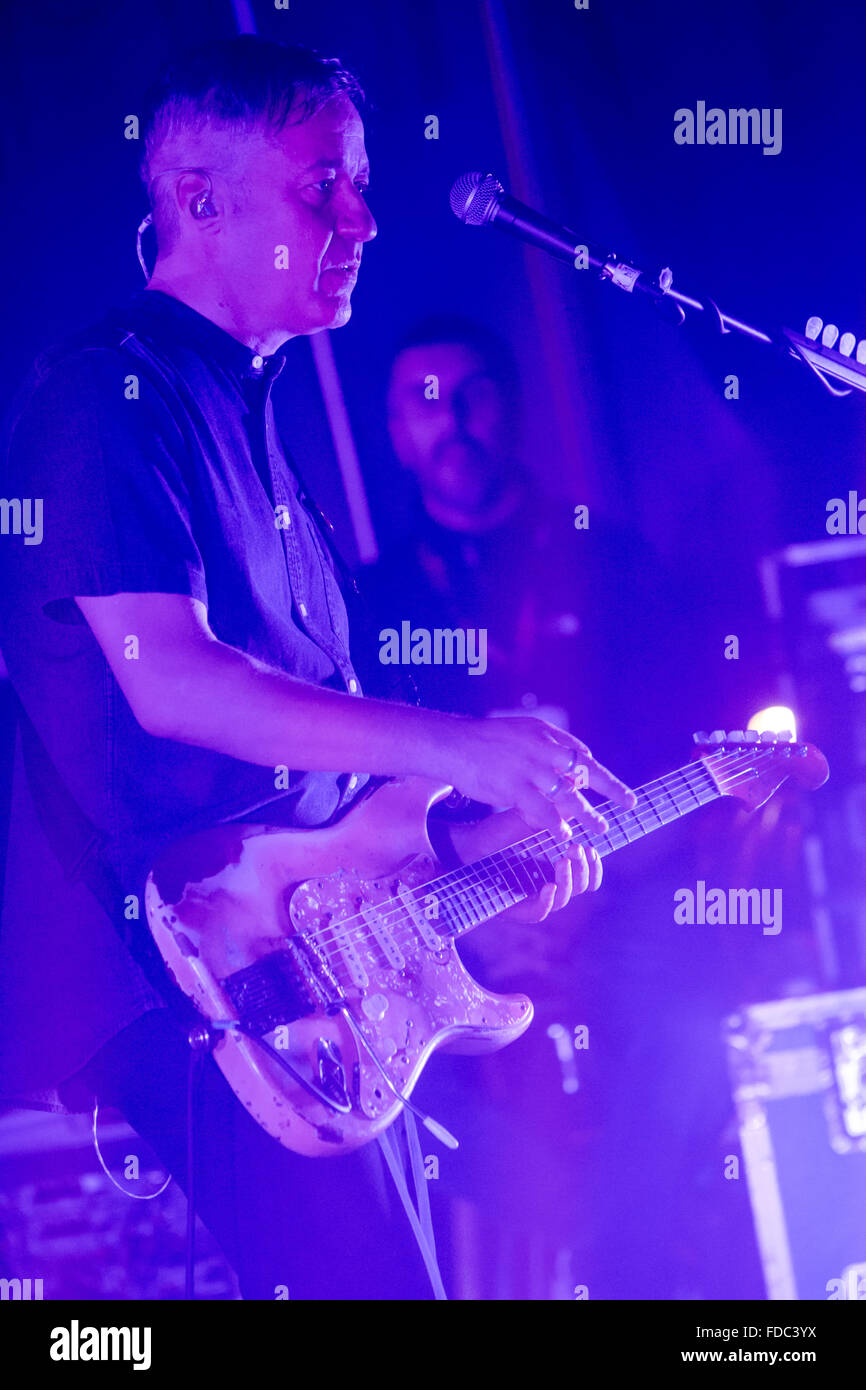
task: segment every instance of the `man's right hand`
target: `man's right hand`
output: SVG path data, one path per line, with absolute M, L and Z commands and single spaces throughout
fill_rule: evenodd
M 205 604 L 185 595 L 120 593 L 112 596 L 79 596 L 77 602 L 137 720 L 151 735 L 208 748 L 258 765 L 391 776 L 419 775 L 454 784 L 465 795 L 496 808 L 515 810 L 531 830 L 547 830 L 569 839 L 568 819 L 576 819 L 593 832 L 604 833 L 607 824 L 574 784 L 578 767 L 587 769 L 580 781 L 628 809 L 635 804 L 634 794 L 596 760 L 581 740 L 535 717 L 467 718 L 362 698 L 314 685 L 274 669 L 219 640 L 210 628 Z M 136 660 L 127 659 L 130 635 L 138 637 Z
M 566 822 L 573 817 L 592 832 L 605 833 L 609 824 L 575 785 L 578 780 L 629 810 L 637 803 L 633 792 L 593 757 L 585 744 L 578 738 L 539 719 L 527 717 L 455 720 L 455 738 L 451 747 L 442 746 L 441 772 L 463 795 L 498 808 L 515 809 L 531 829 L 549 830 L 566 838 L 571 834 Z

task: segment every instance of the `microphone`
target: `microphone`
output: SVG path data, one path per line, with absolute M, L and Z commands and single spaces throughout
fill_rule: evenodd
M 607 280 L 630 293 L 636 289 L 648 295 L 672 322 L 681 323 L 684 316 L 678 304 L 666 302 L 666 297 L 701 309 L 697 302 L 672 292 L 672 272 L 665 267 L 654 280 L 650 275 L 599 246 L 581 239 L 568 227 L 555 223 L 509 195 L 494 175 L 469 172 L 456 179 L 450 192 L 450 207 L 459 220 L 470 226 L 496 226 L 570 264 L 575 270 L 597 269 L 600 280 Z
M 724 333 L 734 332 L 765 344 L 783 346 L 791 356 L 801 357 L 800 349 L 789 332 L 769 333 L 723 311 L 707 294 L 698 299 L 672 288 L 673 274 L 666 266 L 655 276 L 595 244 L 579 238 L 570 228 L 553 222 L 509 195 L 494 175 L 468 171 L 454 181 L 450 194 L 450 206 L 456 217 L 467 226 L 496 226 L 570 264 L 576 271 L 589 269 L 599 272 L 593 278 L 613 284 L 629 293 L 646 296 L 663 318 L 678 326 L 685 321 L 685 309 L 693 310 L 698 322 Z
M 568 228 L 556 224 L 507 194 L 499 181 L 491 174 L 484 176 L 478 172 L 469 172 L 456 179 L 450 192 L 450 207 L 459 220 L 470 226 L 495 225 L 573 265 L 579 251 L 588 253 L 588 264 L 602 268 L 605 261 L 599 247 L 590 247 Z

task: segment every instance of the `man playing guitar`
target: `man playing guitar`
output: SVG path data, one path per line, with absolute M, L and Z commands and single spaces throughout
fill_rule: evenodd
M 533 718 L 473 719 L 363 698 L 350 658 L 346 610 L 315 510 L 276 434 L 270 393 L 290 338 L 346 324 L 363 247 L 377 232 L 364 196 L 369 177 L 359 87 L 351 73 L 312 52 L 246 37 L 210 45 L 180 63 L 158 86 L 142 129 L 142 170 L 160 250 L 147 289 L 74 338 L 40 356 L 10 418 L 3 495 L 43 500 L 44 532 L 40 545 L 3 541 L 0 642 L 21 709 L 0 966 L 0 1056 L 4 1100 L 84 1109 L 94 1098 L 119 1108 L 185 1187 L 187 1040 L 158 975 L 122 943 L 92 887 L 98 873 L 109 874 L 129 942 L 148 936 L 142 903 L 146 870 L 171 840 L 215 824 L 250 822 L 304 829 L 336 823 L 376 780 L 417 774 L 502 811 L 477 825 L 454 824 L 442 853 L 464 863 L 535 830 L 570 838 L 569 819 L 599 833 L 608 825 L 577 788 L 578 781 L 630 808 L 635 796 L 569 734 Z M 281 1147 L 250 1117 L 210 1057 L 202 1067 L 197 1118 L 196 1207 L 234 1265 L 244 1298 L 401 1298 L 430 1298 L 430 1285 L 374 1143 L 323 1165 Z M 555 880 L 510 913 L 537 922 L 602 880 L 599 854 L 575 844 L 557 862 Z M 68 810 L 94 833 L 80 845 L 67 835 Z

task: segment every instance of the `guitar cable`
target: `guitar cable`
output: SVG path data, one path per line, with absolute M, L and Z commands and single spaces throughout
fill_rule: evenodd
M 339 1008 L 357 1042 L 361 1044 L 374 1063 L 386 1084 L 397 1100 L 420 1121 L 429 1132 L 446 1147 L 452 1150 L 459 1148 L 459 1141 L 440 1123 L 424 1112 L 395 1086 L 375 1051 L 345 1004 Z M 244 1028 L 238 1020 L 222 1027 L 233 1027 L 258 1044 L 311 1095 L 316 1099 L 338 1113 L 351 1114 L 352 1102 L 342 1103 L 327 1095 L 305 1077 L 276 1049 L 262 1037 Z
M 98 1123 L 99 1105 L 98 1098 L 94 1096 L 94 1102 L 91 1126 L 93 1143 L 96 1156 L 103 1171 L 113 1186 L 126 1197 L 136 1200 L 153 1200 L 161 1195 L 165 1191 L 172 1179 L 172 1175 L 168 1174 L 164 1182 L 155 1192 L 146 1194 L 135 1193 L 120 1184 L 114 1177 L 107 1165 L 100 1149 L 98 1137 Z
M 356 1041 L 362 1045 L 375 1064 L 387 1086 L 404 1107 L 403 1118 L 407 1140 L 407 1148 L 416 1196 L 417 1211 L 409 1191 L 402 1157 L 391 1129 L 386 1129 L 376 1137 L 390 1172 L 420 1252 L 437 1301 L 448 1301 L 438 1264 L 427 1183 L 415 1117 L 444 1145 L 453 1150 L 459 1147 L 457 1139 L 443 1126 L 422 1111 L 397 1089 L 348 1007 L 344 1004 L 338 1009 L 345 1019 Z M 305 1090 L 333 1110 L 343 1113 L 351 1113 L 351 1102 L 343 1105 L 324 1095 L 266 1041 L 245 1029 L 239 1020 L 224 1021 L 220 1026 L 237 1030 L 261 1045 Z M 188 1260 L 192 1259 L 193 1229 L 188 1223 L 187 1244 Z M 192 1223 L 192 1190 L 189 1191 L 188 1222 Z M 190 1153 L 191 1149 L 192 1118 L 190 1113 Z M 187 1288 L 192 1289 L 190 1272 Z
M 351 1102 L 341 1102 L 328 1095 L 317 1087 L 314 1082 L 308 1080 L 275 1048 L 262 1037 L 236 1024 L 237 1031 L 243 1032 L 244 1036 L 259 1044 L 295 1081 L 315 1099 L 337 1113 L 346 1114 L 351 1113 Z
M 195 1203 L 194 1137 L 195 1104 L 202 1065 L 206 1053 L 210 1051 L 216 1039 L 203 1024 L 190 1030 L 187 1040 L 190 1049 L 188 1061 L 186 1103 L 187 1139 L 187 1204 L 186 1217 L 184 1298 L 190 1302 L 194 1299 Z M 96 1156 L 103 1171 L 115 1189 L 133 1200 L 153 1201 L 163 1194 L 172 1181 L 172 1173 L 168 1174 L 160 1187 L 152 1193 L 142 1194 L 132 1192 L 117 1182 L 106 1163 L 99 1145 L 98 1134 L 99 1096 L 94 1096 L 92 1123 L 92 1138 Z
M 340 1010 L 350 1027 L 357 1041 L 361 1043 L 373 1061 L 393 1095 L 402 1103 L 404 1107 L 421 1121 L 425 1128 L 446 1147 L 452 1150 L 459 1148 L 459 1141 L 441 1124 L 425 1113 L 404 1095 L 392 1082 L 379 1058 L 356 1021 L 348 1010 L 348 1006 L 344 1005 Z
M 459 1142 L 446 1128 L 422 1111 L 394 1085 L 377 1054 L 345 1004 L 338 1008 L 356 1041 L 371 1058 L 389 1089 L 404 1107 L 403 1118 L 407 1141 L 407 1150 L 416 1194 L 417 1210 L 410 1195 L 402 1156 L 390 1127 L 378 1135 L 377 1139 L 422 1257 L 436 1301 L 448 1301 L 438 1264 L 427 1183 L 415 1116 L 445 1146 L 452 1150 L 459 1148 Z M 190 1048 L 187 1087 L 187 1208 L 185 1251 L 185 1300 L 194 1301 L 195 1227 L 195 1105 L 202 1064 L 207 1053 L 211 1052 L 222 1032 L 237 1031 L 257 1043 L 312 1096 L 339 1113 L 350 1113 L 353 1105 L 336 1102 L 298 1072 L 279 1051 L 244 1027 L 240 1019 L 203 1021 L 189 1031 L 187 1041 Z M 108 1170 L 99 1151 L 96 1135 L 98 1104 L 94 1104 L 94 1140 L 100 1163 L 115 1186 L 123 1192 Z M 161 1194 L 171 1180 L 170 1174 L 158 1192 L 138 1199 L 149 1200 Z
M 417 1129 L 412 1114 L 408 1110 L 403 1114 L 409 1160 L 418 1206 L 416 1211 L 409 1193 L 403 1162 L 393 1131 L 389 1129 L 376 1137 L 390 1171 L 423 1259 L 436 1301 L 448 1301 L 438 1264 L 427 1185 Z

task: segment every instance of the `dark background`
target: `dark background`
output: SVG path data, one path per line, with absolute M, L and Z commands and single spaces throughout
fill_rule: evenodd
M 454 306 L 489 320 L 511 337 L 521 357 L 532 419 L 530 460 L 549 489 L 633 518 L 674 558 L 705 550 L 709 527 L 735 567 L 754 550 L 822 531 L 825 501 L 858 475 L 862 410 L 857 400 L 835 403 L 803 369 L 729 339 L 705 343 L 694 327 L 674 331 L 620 292 L 594 285 L 493 232 L 463 228 L 448 210 L 449 185 L 468 168 L 494 172 L 516 192 L 531 192 L 544 212 L 652 270 L 670 264 L 677 288 L 708 291 L 725 308 L 757 323 L 802 328 L 809 314 L 866 333 L 861 162 L 866 116 L 860 95 L 865 25 L 857 4 L 761 3 L 596 3 L 578 12 L 564 0 L 492 6 L 519 129 L 506 155 L 485 37 L 488 7 L 479 3 L 341 3 L 293 1 L 288 12 L 254 6 L 259 33 L 313 44 L 357 67 L 374 109 L 367 122 L 377 240 L 367 249 L 350 324 L 332 337 L 380 535 L 399 518 L 382 410 L 385 377 L 395 338 L 421 313 Z M 7 398 L 38 349 L 143 283 L 134 250 L 135 229 L 146 208 L 136 174 L 138 145 L 123 138 L 124 116 L 138 111 L 150 76 L 181 47 L 235 31 L 230 4 L 57 3 L 5 6 L 7 63 L 2 100 L 6 331 L 2 345 L 3 397 Z M 319 480 L 325 509 L 344 523 L 327 432 L 310 365 L 309 343 L 293 342 L 283 401 L 294 453 Z M 703 99 L 708 105 L 783 108 L 783 151 L 767 157 L 758 146 L 679 147 L 673 140 L 673 111 Z M 580 438 L 559 438 L 551 413 L 550 357 L 572 368 L 565 380 L 579 421 Z M 561 342 L 542 341 L 528 285 L 527 257 L 546 279 L 560 312 Z M 724 402 L 721 381 L 732 370 L 740 375 L 740 401 Z M 424 118 L 439 116 L 439 141 L 424 139 Z M 708 501 L 712 515 L 693 522 Z

